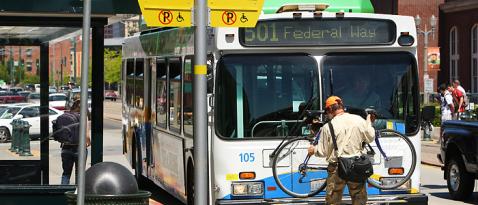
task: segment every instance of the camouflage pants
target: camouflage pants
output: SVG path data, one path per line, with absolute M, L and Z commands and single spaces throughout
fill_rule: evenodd
M 328 172 L 326 192 L 326 203 L 329 205 L 340 205 L 342 202 L 343 191 L 346 184 L 348 187 L 350 196 L 352 200 L 352 205 L 365 205 L 367 201 L 367 195 L 365 183 L 359 183 L 346 181 L 340 178 L 337 171 L 337 165 L 329 164 L 327 170 Z

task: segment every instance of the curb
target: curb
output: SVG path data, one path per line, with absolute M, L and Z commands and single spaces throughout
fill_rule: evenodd
M 106 119 L 112 120 L 120 122 L 122 121 L 122 119 L 114 118 L 115 117 L 104 116 L 105 120 Z
M 443 168 L 444 166 L 445 165 L 433 163 L 422 161 L 421 160 L 421 164 L 435 167 Z

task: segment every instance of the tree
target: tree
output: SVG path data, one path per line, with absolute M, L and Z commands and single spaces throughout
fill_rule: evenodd
M 104 49 L 104 64 L 105 78 L 104 76 L 105 82 L 109 85 L 113 83 L 117 83 L 120 81 L 121 77 L 121 53 L 118 52 L 113 50 L 108 49 Z
M 7 83 L 11 82 L 10 81 L 10 75 L 8 70 L 8 66 L 5 64 L 0 64 L 0 80 L 2 80 Z
M 39 84 L 40 82 L 40 77 L 38 75 L 32 74 L 26 74 L 24 79 L 23 82 L 25 84 Z

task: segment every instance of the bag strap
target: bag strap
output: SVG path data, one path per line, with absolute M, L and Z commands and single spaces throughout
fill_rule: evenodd
M 334 145 L 334 149 L 337 153 L 336 154 L 338 155 L 338 145 L 337 147 L 336 137 L 333 126 L 331 122 L 331 120 L 328 124 L 330 132 L 331 132 L 333 144 Z M 375 155 L 375 152 L 369 143 L 366 143 L 366 144 L 369 148 L 371 153 L 369 154 Z
M 328 124 L 330 132 L 331 132 L 332 140 L 333 141 L 334 149 L 337 153 L 338 155 L 338 148 L 336 140 L 336 137 L 333 126 L 331 122 L 331 120 Z

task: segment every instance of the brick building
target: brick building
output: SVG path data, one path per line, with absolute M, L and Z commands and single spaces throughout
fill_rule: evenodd
M 462 85 L 467 92 L 478 93 L 478 0 L 446 0 L 444 4 L 440 5 L 440 29 L 439 33 L 441 58 L 441 71 L 439 75 L 439 81 L 445 83 L 458 79 L 462 82 Z
M 421 20 L 419 27 L 423 31 L 431 29 L 429 18 L 433 15 L 439 18 L 439 5 L 445 1 L 443 0 L 391 0 L 387 1 L 379 0 L 372 0 L 376 13 L 393 14 L 416 17 L 418 15 L 420 16 Z M 417 57 L 419 72 L 420 90 L 423 91 L 423 70 L 424 41 L 424 36 L 419 33 L 417 39 L 418 45 L 417 51 L 418 49 Z M 440 68 L 437 66 L 433 67 L 429 67 L 428 72 L 429 78 L 433 79 L 434 87 L 438 86 L 437 85 L 438 77 L 439 70 L 434 68 Z M 430 49 L 438 47 L 438 28 L 441 24 L 438 24 L 435 30 L 435 39 L 431 34 L 429 37 L 429 41 L 428 46 Z

